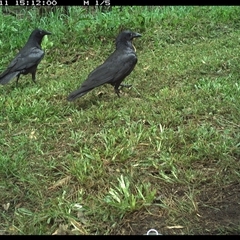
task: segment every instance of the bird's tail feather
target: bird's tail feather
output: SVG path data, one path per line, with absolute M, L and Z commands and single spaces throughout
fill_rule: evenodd
M 78 98 L 81 97 L 87 93 L 88 93 L 88 91 L 84 91 L 83 93 L 81 89 L 78 89 L 74 91 L 69 94 L 67 98 L 68 101 L 73 101 Z
M 12 78 L 16 77 L 19 73 L 20 72 L 13 72 L 5 74 L 4 73 L 0 75 L 0 84 L 5 85 L 3 84 L 7 84 Z

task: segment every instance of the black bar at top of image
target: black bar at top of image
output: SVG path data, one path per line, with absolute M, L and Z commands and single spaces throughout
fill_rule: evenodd
M 126 5 L 126 3 L 131 6 L 136 5 L 142 6 L 147 5 L 156 5 L 157 1 L 150 0 L 146 1 L 132 0 L 128 1 L 114 0 L 81 0 L 76 1 L 70 0 L 66 1 L 54 0 L 0 0 L 0 6 L 122 6 Z
M 144 5 L 144 2 L 142 2 L 135 0 L 131 0 L 131 2 L 127 2 L 119 0 L 81 0 L 76 1 L 70 0 L 66 1 L 54 0 L 0 0 L 0 6 L 124 6 L 126 2 L 131 4 L 129 5 Z M 157 1 L 150 0 L 150 3 L 149 1 L 145 1 L 146 4 L 155 5 Z
M 66 1 L 54 0 L 0 0 L 0 6 L 172 6 L 177 5 L 175 1 L 169 1 L 164 3 L 164 1 L 158 2 L 160 1 L 152 0 L 143 0 L 145 1 L 133 0 L 126 1 L 120 0 L 81 0 L 76 1 L 70 0 Z M 206 4 L 204 0 L 200 1 L 193 4 L 197 6 L 206 5 L 214 5 L 214 3 L 210 1 L 206 2 Z M 189 2 L 185 1 L 179 1 L 178 5 L 189 5 Z M 229 1 L 228 4 L 232 4 Z
M 0 6 L 126 6 L 144 6 L 146 5 L 151 6 L 152 5 L 159 6 L 164 4 L 157 4 L 156 0 L 141 1 L 137 0 L 124 1 L 118 0 L 81 0 L 76 1 L 70 0 L 66 1 L 54 0 L 0 0 Z
M 114 0 L 84 0 L 76 1 L 70 0 L 66 1 L 54 0 L 0 0 L 0 6 L 109 6 L 113 5 L 110 3 L 114 2 L 114 5 L 119 5 L 119 6 L 124 5 L 120 2 L 122 1 Z

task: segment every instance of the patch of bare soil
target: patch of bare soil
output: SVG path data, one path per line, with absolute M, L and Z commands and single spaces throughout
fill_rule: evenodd
M 212 234 L 240 234 L 240 183 L 234 183 L 227 186 L 223 186 L 222 189 L 216 189 L 215 191 L 211 190 L 212 191 L 207 191 L 202 195 L 201 200 L 202 204 L 199 207 L 199 213 L 201 214 L 202 218 L 200 223 L 207 233 Z
M 111 234 L 132 235 L 144 235 L 151 229 L 156 229 L 159 233 L 164 235 L 175 234 L 208 234 L 213 235 L 224 234 L 240 234 L 240 183 L 234 183 L 228 186 L 224 186 L 220 189 L 203 190 L 198 200 L 198 218 L 191 220 L 188 227 L 178 225 L 172 226 L 168 226 L 166 223 L 168 219 L 167 213 L 161 212 L 160 208 L 155 205 L 147 210 L 141 210 L 130 215 L 124 218 L 120 224 L 115 228 Z

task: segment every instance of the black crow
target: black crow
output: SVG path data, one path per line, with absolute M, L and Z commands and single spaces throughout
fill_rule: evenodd
M 72 101 L 84 95 L 96 87 L 107 83 L 112 85 L 118 97 L 120 97 L 119 92 L 119 86 L 130 87 L 132 85 L 125 85 L 120 83 L 124 80 L 124 78 L 130 74 L 134 68 L 137 62 L 137 58 L 134 47 L 133 48 L 132 42 L 133 38 L 140 37 L 142 36 L 138 33 L 127 30 L 125 30 L 118 35 L 116 39 L 116 49 L 106 60 L 103 64 L 99 66 L 89 74 L 87 79 L 83 82 L 79 89 L 76 90 L 69 94 L 67 98 L 68 101 Z
M 41 48 L 41 44 L 42 40 L 45 35 L 50 35 L 51 33 L 47 31 L 39 29 L 35 29 L 31 34 L 26 44 L 25 45 L 11 62 L 8 66 L 6 70 L 0 75 L 0 84 L 4 85 L 8 83 L 9 81 L 15 77 L 17 77 L 16 84 L 18 84 L 18 81 L 21 74 L 25 75 L 29 73 L 33 74 L 32 75 L 32 79 L 36 84 L 36 75 L 37 67 L 40 62 L 44 56 L 44 52 Z

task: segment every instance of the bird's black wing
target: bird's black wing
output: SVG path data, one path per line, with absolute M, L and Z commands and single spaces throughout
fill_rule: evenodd
M 81 92 L 84 92 L 104 84 L 107 83 L 114 83 L 120 80 L 123 80 L 126 76 L 130 74 L 137 62 L 137 58 L 135 54 L 133 53 L 126 53 L 122 54 L 114 54 L 107 59 L 103 64 L 98 67 L 92 72 L 89 75 L 86 81 L 85 80 L 81 86 Z
M 36 47 L 32 47 L 26 51 L 20 52 L 18 54 L 11 62 L 8 66 L 6 70 L 0 75 L 0 82 L 1 84 L 5 84 L 11 80 L 12 78 L 20 73 L 24 73 L 28 69 L 40 63 L 41 60 L 44 56 L 44 51 Z
M 44 51 L 36 47 L 31 47 L 33 48 L 28 49 L 28 51 L 20 52 L 12 61 L 9 65 L 8 68 L 11 72 L 24 70 L 32 67 L 40 62 L 44 56 Z

